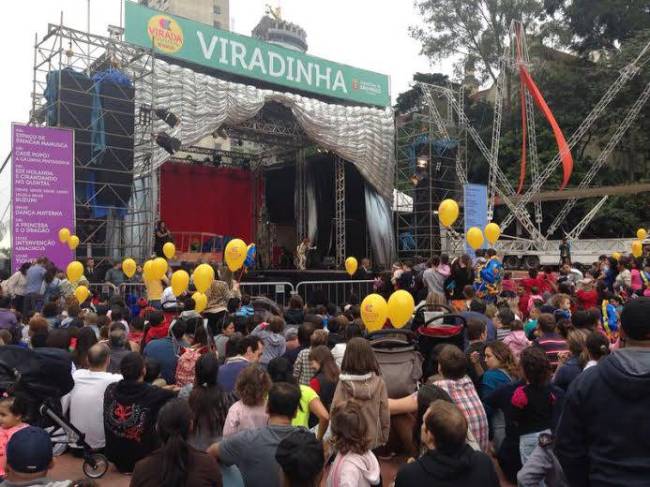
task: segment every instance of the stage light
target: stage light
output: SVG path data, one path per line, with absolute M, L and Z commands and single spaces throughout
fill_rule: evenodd
M 242 160 L 242 168 L 246 169 L 250 169 L 250 159 L 246 158 Z
M 172 155 L 180 149 L 182 144 L 180 140 L 174 137 L 172 137 L 164 131 L 153 135 L 157 144 L 167 152 Z
M 423 156 L 419 156 L 417 159 L 417 167 L 420 168 L 426 168 L 428 165 L 428 158 Z
M 213 152 L 212 161 L 211 159 L 212 164 L 216 167 L 218 167 L 221 165 L 222 161 L 222 156 L 216 150 Z
M 180 123 L 180 119 L 172 112 L 165 108 L 159 108 L 154 111 L 157 118 L 165 122 L 170 128 L 174 128 Z

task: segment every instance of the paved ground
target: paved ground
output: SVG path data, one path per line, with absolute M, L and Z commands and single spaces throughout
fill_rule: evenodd
M 82 461 L 69 455 L 63 455 L 55 459 L 55 467 L 50 473 L 50 478 L 57 480 L 74 480 L 84 478 L 82 467 Z M 122 487 L 129 487 L 130 477 L 121 474 L 111 467 L 108 472 L 101 480 L 97 481 L 98 486 Z M 391 486 L 394 480 L 397 470 L 404 460 L 400 458 L 393 458 L 395 459 L 381 462 L 382 476 L 385 487 Z M 515 487 L 510 484 L 502 480 L 501 487 Z

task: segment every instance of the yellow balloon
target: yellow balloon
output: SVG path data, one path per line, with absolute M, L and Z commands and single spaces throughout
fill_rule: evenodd
M 193 281 L 196 288 L 200 293 L 205 293 L 210 287 L 215 277 L 214 269 L 210 265 L 206 264 L 202 264 L 197 266 L 192 276 Z
M 224 259 L 231 272 L 234 272 L 242 267 L 246 258 L 247 248 L 245 242 L 240 239 L 233 239 L 227 243 L 224 253 Z
M 638 239 L 642 241 L 646 239 L 648 235 L 647 231 L 643 228 L 639 228 L 636 234 Z
M 69 229 L 65 227 L 64 227 L 60 229 L 58 233 L 58 237 L 61 243 L 66 243 L 70 237 L 71 233 Z
M 348 257 L 345 261 L 345 268 L 347 273 L 351 276 L 353 276 L 357 270 L 358 266 L 357 258 L 353 257 Z
M 639 240 L 635 240 L 632 244 L 632 255 L 636 258 L 641 257 L 643 253 L 643 246 L 641 241 Z
M 148 260 L 144 263 L 143 268 L 143 277 L 145 281 L 148 281 L 155 280 L 155 272 L 153 268 L 153 262 L 152 260 Z
M 171 285 L 174 295 L 178 297 L 186 291 L 189 285 L 190 276 L 186 271 L 182 270 L 178 270 L 172 274 L 171 281 Z
M 125 275 L 129 278 L 130 278 L 135 274 L 137 265 L 135 261 L 136 260 L 130 259 L 132 258 L 128 258 L 123 261 L 122 265 L 122 269 Z
M 471 227 L 466 234 L 466 239 L 471 248 L 475 250 L 479 249 L 483 245 L 484 241 L 483 233 L 480 228 L 476 227 Z
M 80 239 L 75 235 L 71 235 L 67 241 L 68 245 L 71 250 L 75 250 L 78 246 L 80 242 Z
M 613 258 L 618 261 L 619 260 L 621 259 L 621 254 L 618 252 L 613 252 L 612 255 Z
M 457 219 L 459 214 L 459 208 L 458 204 L 455 200 L 451 199 L 446 199 L 441 202 L 439 206 L 438 213 L 439 219 L 443 226 L 447 227 L 451 227 Z
M 194 299 L 195 305 L 195 311 L 199 313 L 201 313 L 207 306 L 207 301 L 208 303 L 207 296 L 203 293 L 199 292 L 195 292 L 192 296 L 193 301 Z
M 388 317 L 395 328 L 400 328 L 406 324 L 411 318 L 415 307 L 414 298 L 410 293 L 404 290 L 399 290 L 392 293 L 387 302 L 388 310 Z
M 489 243 L 493 245 L 497 242 L 501 234 L 501 230 L 498 224 L 494 223 L 489 223 L 485 228 L 485 236 Z
M 378 294 L 370 294 L 361 302 L 361 314 L 362 320 L 365 325 L 367 330 L 371 332 L 381 329 L 385 324 L 388 313 L 388 306 L 384 298 Z
M 90 295 L 90 292 L 86 286 L 81 285 L 76 288 L 74 292 L 75 297 L 79 303 L 80 304 L 84 303 Z
M 83 265 L 78 261 L 73 261 L 68 264 L 66 269 L 66 273 L 67 277 L 70 282 L 76 282 L 80 279 L 83 274 L 84 270 Z
M 172 242 L 168 242 L 163 245 L 163 252 L 164 256 L 168 259 L 172 259 L 174 256 L 176 251 L 175 246 Z
M 156 257 L 152 262 L 153 278 L 159 280 L 163 279 L 168 269 L 168 264 L 165 259 L 161 257 Z

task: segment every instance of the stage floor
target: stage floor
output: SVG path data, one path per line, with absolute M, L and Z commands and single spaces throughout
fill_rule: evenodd
M 248 282 L 289 282 L 294 285 L 300 282 L 309 281 L 348 281 L 353 280 L 344 270 L 320 270 L 310 269 L 302 271 L 294 269 L 272 269 L 270 270 L 257 270 L 247 273 L 241 281 Z

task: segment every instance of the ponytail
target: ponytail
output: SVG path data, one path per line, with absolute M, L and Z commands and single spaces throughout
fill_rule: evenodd
M 161 469 L 162 487 L 186 487 L 189 468 L 189 446 L 187 441 L 190 431 L 192 414 L 187 402 L 181 399 L 173 399 L 163 406 L 158 414 L 157 429 L 162 442 L 161 453 Z

